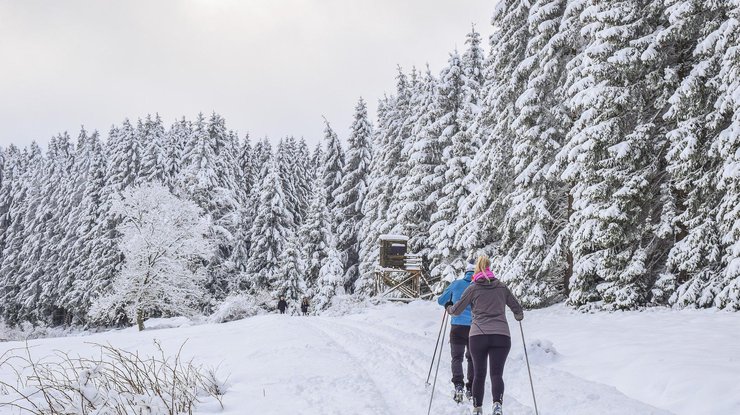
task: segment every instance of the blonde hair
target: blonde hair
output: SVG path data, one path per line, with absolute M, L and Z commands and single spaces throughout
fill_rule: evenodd
M 475 269 L 474 271 L 476 274 L 482 272 L 487 269 L 490 268 L 490 263 L 491 265 L 490 259 L 485 255 L 481 255 L 476 259 Z

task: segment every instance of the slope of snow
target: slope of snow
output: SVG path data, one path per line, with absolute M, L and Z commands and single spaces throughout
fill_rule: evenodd
M 75 354 L 93 353 L 90 342 L 107 343 L 130 350 L 154 351 L 153 339 L 159 339 L 165 349 L 174 352 L 187 339 L 184 354 L 208 365 L 219 365 L 229 384 L 223 412 L 212 401 L 201 406 L 200 413 L 247 414 L 359 414 L 425 414 L 431 390 L 425 382 L 441 317 L 441 308 L 427 301 L 408 304 L 390 304 L 373 307 L 359 314 L 341 317 L 296 317 L 281 315 L 263 315 L 231 323 L 155 330 L 140 333 L 131 329 L 85 336 L 30 341 L 35 356 L 45 356 L 57 349 Z M 740 413 L 740 387 L 736 378 L 740 370 L 740 348 L 736 340 L 739 315 L 725 312 L 683 310 L 679 312 L 666 310 L 620 313 L 582 314 L 558 306 L 526 313 L 525 326 L 540 415 L 572 415 L 725 414 Z M 514 345 L 505 372 L 506 389 L 505 408 L 506 415 L 534 415 L 519 329 L 510 317 Z M 467 406 L 457 407 L 450 399 L 449 347 L 445 345 L 433 409 L 434 414 L 467 414 Z M 0 353 L 23 344 L 9 341 L 0 345 Z M 6 379 L 10 374 L 3 371 L 0 376 Z M 0 408 L 0 414 L 11 413 Z

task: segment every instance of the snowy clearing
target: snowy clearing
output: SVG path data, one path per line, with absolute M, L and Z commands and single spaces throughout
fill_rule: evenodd
M 91 342 L 106 343 L 129 350 L 154 351 L 153 339 L 159 339 L 166 350 L 174 352 L 187 339 L 184 354 L 208 365 L 220 365 L 222 375 L 228 375 L 229 390 L 224 398 L 225 408 L 222 412 L 215 402 L 205 402 L 198 413 L 249 414 L 420 414 L 426 412 L 430 389 L 424 386 L 442 310 L 428 301 L 409 304 L 385 304 L 354 315 L 339 317 L 299 317 L 283 315 L 265 315 L 225 324 L 195 326 L 137 332 L 135 328 L 93 335 L 29 341 L 35 356 L 41 357 L 59 350 L 83 355 L 94 351 Z M 639 312 L 581 314 L 557 305 L 544 310 L 528 312 L 524 321 L 541 415 L 740 414 L 740 384 L 736 383 L 740 367 L 740 346 L 736 343 L 737 314 L 702 310 L 669 311 L 664 309 Z M 510 415 L 534 414 L 518 328 L 512 324 L 513 346 L 506 368 L 505 414 Z M 445 346 L 433 410 L 434 414 L 467 414 L 467 407 L 457 407 L 450 399 L 449 347 Z M 16 342 L 0 343 L 0 353 L 24 344 Z M 8 381 L 10 373 L 2 372 L 0 376 Z

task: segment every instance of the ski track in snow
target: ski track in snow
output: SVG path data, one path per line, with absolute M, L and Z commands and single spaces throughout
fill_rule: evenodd
M 90 342 L 107 343 L 126 349 L 149 353 L 154 351 L 153 340 L 158 338 L 167 352 L 174 353 L 186 339 L 184 354 L 208 365 L 220 365 L 222 374 L 230 376 L 223 411 L 213 402 L 203 402 L 198 414 L 220 413 L 230 415 L 268 414 L 335 415 L 401 415 L 426 413 L 431 390 L 425 383 L 438 331 L 441 309 L 432 304 L 419 302 L 408 305 L 387 305 L 345 317 L 303 317 L 272 315 L 260 316 L 226 324 L 197 326 L 146 331 L 142 333 L 129 329 L 85 336 L 30 341 L 34 355 L 40 357 L 59 350 L 88 355 L 94 353 Z M 667 412 L 627 396 L 614 387 L 581 377 L 562 369 L 571 357 L 550 353 L 546 345 L 529 349 L 540 415 L 671 415 Z M 512 324 L 512 348 L 505 371 L 506 392 L 504 406 L 506 415 L 534 415 L 529 382 L 518 327 Z M 465 415 L 470 414 L 470 404 L 456 405 L 451 398 L 449 346 L 445 340 L 432 410 L 432 414 Z M 490 384 L 487 379 L 485 411 L 490 411 Z M 10 342 L 0 344 L 0 352 L 23 344 Z M 0 408 L 0 415 L 11 414 L 6 409 Z M 6 380 L 9 373 L 0 373 Z

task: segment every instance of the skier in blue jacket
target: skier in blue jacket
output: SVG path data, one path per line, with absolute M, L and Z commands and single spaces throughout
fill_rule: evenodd
M 464 396 L 472 398 L 472 388 L 474 372 L 472 360 L 468 346 L 468 340 L 472 318 L 471 306 L 470 305 L 459 315 L 451 318 L 450 338 L 452 381 L 455 387 L 454 400 L 459 403 L 462 402 Z M 453 281 L 438 298 L 439 305 L 444 306 L 450 302 L 457 303 L 460 299 L 465 291 L 471 283 L 474 272 L 474 264 L 468 263 L 463 278 Z M 467 361 L 467 375 L 468 381 L 466 384 L 463 369 L 463 356 Z

